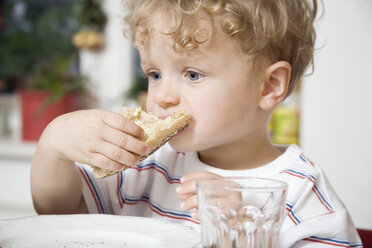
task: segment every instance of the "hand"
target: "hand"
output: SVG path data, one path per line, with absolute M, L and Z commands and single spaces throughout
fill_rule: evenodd
M 148 145 L 139 140 L 144 134 L 143 129 L 131 121 L 117 113 L 101 110 L 82 110 L 63 115 L 57 118 L 51 123 L 47 127 L 40 140 L 44 146 L 49 146 L 61 160 L 68 160 L 116 171 L 124 170 L 124 165 L 133 166 L 138 162 L 140 155 L 145 155 L 151 152 Z
M 212 205 L 218 206 L 219 211 L 227 216 L 230 212 L 233 208 L 236 212 L 241 211 L 242 205 L 242 196 L 240 192 L 236 190 L 236 192 L 223 188 L 227 186 L 228 187 L 238 188 L 242 187 L 233 181 L 227 180 L 223 180 L 214 183 L 224 187 L 219 189 L 207 190 L 204 191 L 204 195 L 209 198 L 208 203 Z M 181 183 L 176 190 L 177 194 L 181 201 L 181 209 L 185 211 L 193 209 L 192 214 L 192 218 L 199 220 L 198 210 L 197 209 L 198 205 L 197 201 L 196 184 L 196 180 L 204 178 L 222 178 L 219 175 L 204 171 L 205 172 L 196 172 L 186 175 L 181 178 Z
M 181 210 L 188 211 L 186 210 L 197 209 L 197 205 L 196 184 L 196 180 L 203 178 L 216 178 L 221 177 L 218 175 L 210 172 L 204 171 L 200 171 L 202 172 L 196 172 L 188 174 L 184 176 L 180 179 L 181 183 L 177 188 L 176 191 L 177 195 L 181 201 Z M 192 218 L 196 219 L 197 220 L 199 219 L 197 210 L 192 211 Z

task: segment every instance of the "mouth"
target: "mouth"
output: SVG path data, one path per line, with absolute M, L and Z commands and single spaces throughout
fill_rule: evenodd
M 183 129 L 183 130 L 179 132 L 175 135 L 172 137 L 178 137 L 183 133 L 185 129 Z
M 180 131 L 175 135 L 172 137 L 175 138 L 181 136 L 189 126 L 190 124 L 186 126 Z

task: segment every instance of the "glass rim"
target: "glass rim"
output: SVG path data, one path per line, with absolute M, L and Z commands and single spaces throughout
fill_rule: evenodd
M 229 176 L 229 177 L 207 178 L 196 179 L 196 186 L 197 188 L 201 187 L 206 188 L 216 188 L 236 191 L 240 191 L 250 189 L 248 190 L 261 191 L 265 191 L 270 190 L 274 191 L 279 190 L 284 190 L 288 188 L 288 184 L 285 182 L 277 179 L 265 178 L 256 177 L 236 176 Z M 243 188 L 241 187 L 225 185 L 213 184 L 208 184 L 205 182 L 224 181 L 234 181 L 239 183 L 240 180 L 240 182 L 249 181 L 254 181 L 252 180 L 257 180 L 263 182 L 273 182 L 273 185 L 261 186 L 257 186 L 251 185 L 248 187 Z

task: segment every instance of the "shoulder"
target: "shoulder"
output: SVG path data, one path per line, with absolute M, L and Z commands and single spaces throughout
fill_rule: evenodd
M 291 161 L 286 168 L 284 166 L 277 176 L 278 179 L 284 181 L 288 184 L 287 209 L 294 224 L 299 224 L 304 221 L 311 219 L 317 216 L 330 214 L 336 211 L 342 211 L 346 209 L 343 204 L 330 184 L 325 174 L 319 166 L 305 155 L 299 147 L 291 145 L 286 152 L 286 156 L 288 156 Z
M 326 239 L 333 240 L 333 244 L 341 244 L 341 242 L 359 242 L 358 235 L 349 215 L 344 205 L 330 184 L 324 172 L 318 164 L 309 158 L 298 146 L 291 145 L 283 155 L 288 163 L 286 167 L 282 167 L 281 172 L 277 175 L 277 179 L 284 181 L 288 183 L 288 192 L 286 206 L 286 211 L 287 215 L 282 227 L 285 242 L 292 240 L 291 243 L 299 241 L 303 243 L 319 244 L 321 243 L 326 244 Z
M 319 215 L 288 228 L 283 228 L 284 224 L 283 222 L 280 238 L 280 243 L 279 247 L 330 247 L 334 246 L 339 247 L 363 247 L 356 229 L 350 218 L 349 213 L 344 209 L 337 210 L 326 215 Z
M 344 207 L 334 191 L 322 169 L 313 161 L 307 156 L 304 153 L 298 146 L 291 145 L 285 153 L 290 161 L 286 167 L 283 167 L 278 176 L 279 179 L 288 183 L 289 187 L 288 194 L 289 205 L 294 206 L 300 201 L 309 203 L 301 206 L 302 209 L 306 209 L 315 214 L 325 214 L 340 208 L 343 209 Z M 309 205 L 311 199 L 311 206 Z
M 291 145 L 282 155 L 281 162 L 283 165 L 281 168 L 280 173 L 285 180 L 290 182 L 299 183 L 309 183 L 313 184 L 318 181 L 326 177 L 324 173 L 317 163 L 310 159 L 299 147 L 295 145 Z

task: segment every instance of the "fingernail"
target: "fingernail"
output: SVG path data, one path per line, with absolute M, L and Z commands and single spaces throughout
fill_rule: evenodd
M 185 202 L 181 202 L 180 204 L 180 208 L 183 209 L 184 209 L 185 205 Z
M 145 131 L 143 130 L 140 131 L 140 136 L 138 137 L 142 138 L 145 134 Z

